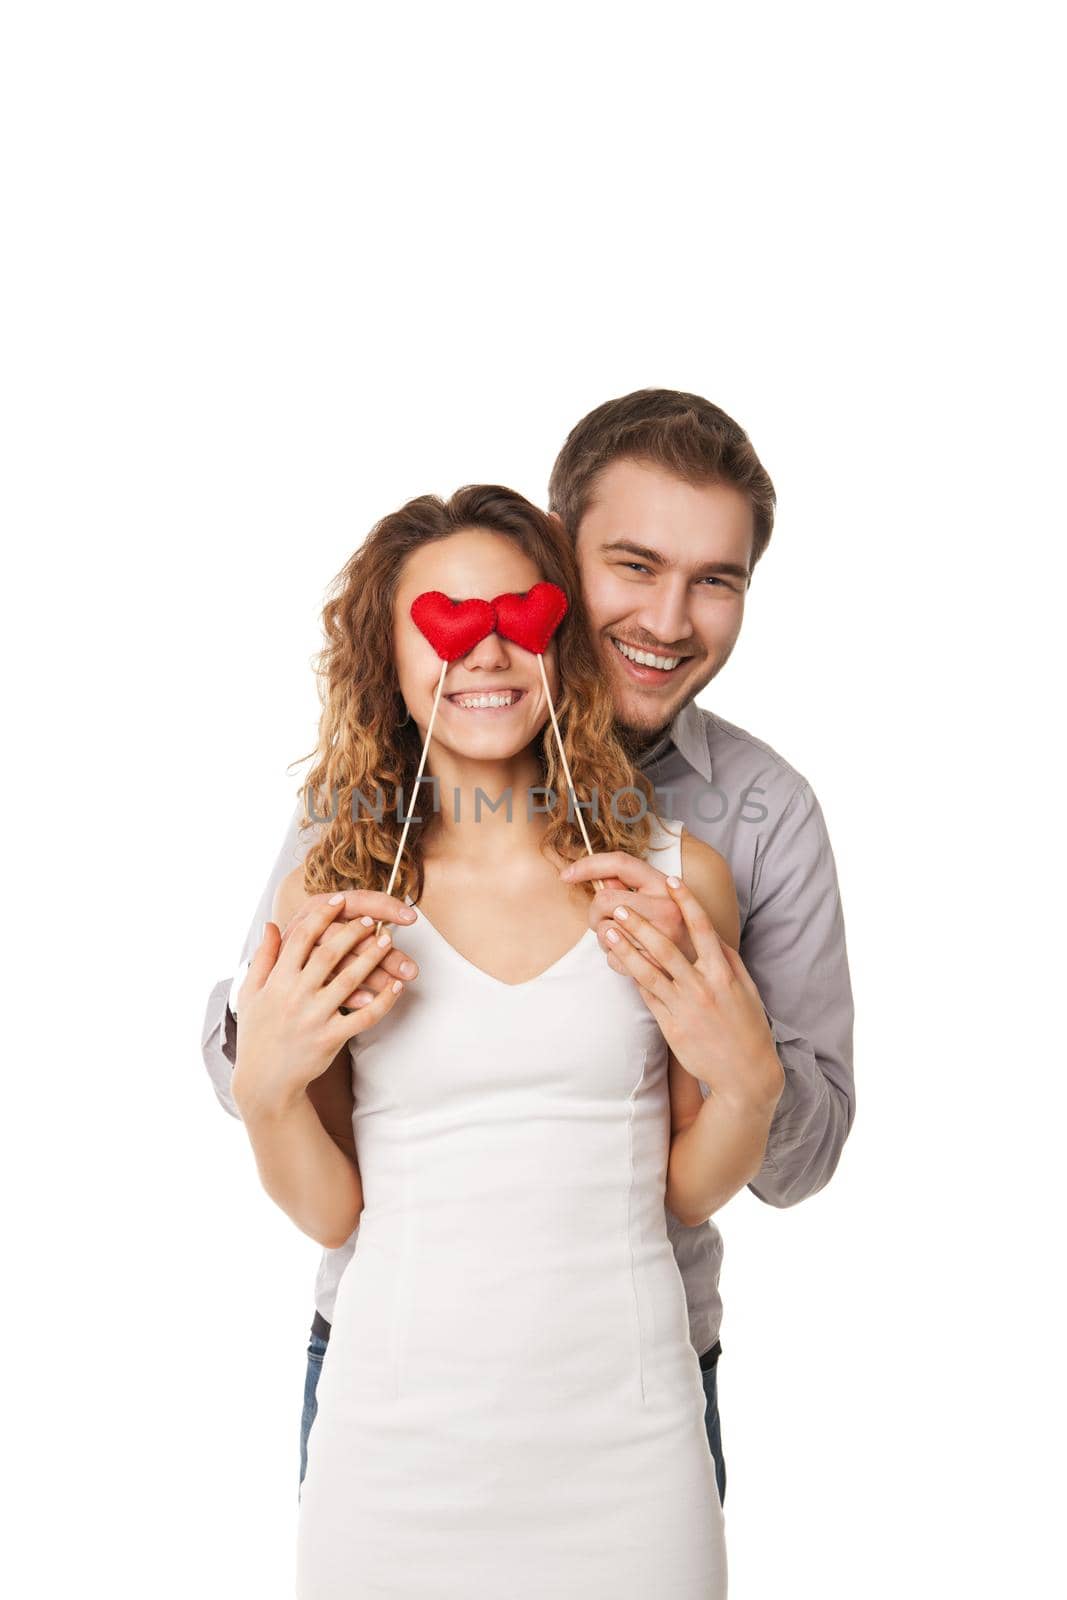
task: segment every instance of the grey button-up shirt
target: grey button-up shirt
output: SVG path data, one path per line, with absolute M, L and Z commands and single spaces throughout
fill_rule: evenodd
M 808 781 L 768 745 L 692 702 L 681 710 L 668 732 L 642 755 L 641 766 L 656 787 L 660 811 L 715 847 L 730 864 L 740 907 L 740 954 L 762 997 L 785 1076 L 785 1088 L 774 1116 L 762 1167 L 749 1186 L 766 1203 L 787 1207 L 818 1191 L 832 1177 L 853 1120 L 855 1105 L 852 1059 L 853 1008 L 842 910 L 833 855 L 821 809 Z M 718 1287 L 723 1241 L 713 1220 L 692 1229 L 681 1226 L 668 1210 L 668 1229 L 686 1290 L 693 1346 L 703 1354 L 718 1336 L 722 1310 Z M 227 1006 L 229 977 L 211 990 L 203 1025 L 203 1057 L 220 1103 L 238 1117 L 230 1088 L 237 1025 Z M 247 961 L 260 943 L 278 882 L 301 861 L 315 838 L 315 828 L 300 831 L 298 806 L 248 931 L 241 959 Z M 358 1243 L 358 1228 L 342 1248 L 323 1252 L 316 1282 L 316 1307 L 331 1321 L 337 1284 Z

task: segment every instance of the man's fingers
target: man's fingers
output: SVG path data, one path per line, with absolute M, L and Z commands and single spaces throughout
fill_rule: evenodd
M 239 992 L 243 992 L 247 984 L 252 991 L 260 988 L 272 970 L 277 960 L 281 945 L 281 937 L 279 927 L 273 922 L 267 921 L 262 940 L 255 953 Z
M 368 931 L 361 921 L 357 920 L 327 927 L 308 957 L 304 970 L 309 982 L 316 987 L 321 987 L 331 979 L 342 960 L 349 960 L 357 970 L 373 946 L 374 962 L 380 961 L 391 944 L 391 935 L 387 939 L 386 944 L 379 946 L 373 937 L 367 938 Z
M 330 904 L 328 898 L 321 898 L 289 930 L 278 959 L 279 968 L 284 965 L 291 972 L 300 971 L 323 933 L 339 915 L 341 904 Z
M 707 971 L 711 973 L 718 969 L 726 974 L 732 970 L 724 955 L 725 946 L 703 906 L 686 884 L 677 877 L 671 877 L 667 879 L 668 890 L 679 906 L 693 942 L 698 961 L 703 962 Z
M 667 894 L 657 895 L 635 891 L 606 889 L 596 894 L 591 904 L 591 918 L 611 918 L 617 906 L 633 907 L 641 914 L 657 922 L 665 918 L 669 926 L 676 926 L 680 931 L 684 926 L 680 913 Z
M 616 955 L 628 955 L 625 945 L 643 952 L 648 965 L 653 968 L 658 965 L 670 981 L 683 982 L 692 975 L 692 963 L 679 949 L 677 945 L 652 922 L 630 907 L 619 905 L 613 919 L 614 929 L 605 931 L 604 937 Z M 613 941 L 610 936 L 612 931 L 618 936 Z M 632 975 L 639 976 L 629 966 Z
M 311 970 L 313 958 L 321 981 L 355 970 L 368 941 L 374 943 L 373 921 L 369 928 L 361 918 L 353 921 L 330 924 L 321 935 L 317 949 L 309 959 L 306 970 Z M 363 985 L 376 991 L 384 984 L 396 978 L 410 983 L 419 975 L 419 968 L 411 957 L 391 943 L 385 947 L 385 954 Z M 326 953 L 320 961 L 319 949 Z
M 607 926 L 611 926 L 615 920 L 615 912 L 618 907 L 632 910 L 645 918 L 669 938 L 691 962 L 696 959 L 696 953 L 679 908 L 666 891 L 666 882 L 664 878 L 664 892 L 651 894 L 631 891 L 601 891 L 595 896 L 590 909 L 590 924 L 602 939 Z
M 381 984 L 399 977 L 406 983 L 416 978 L 419 973 L 418 965 L 400 949 L 390 945 L 385 956 L 368 979 L 368 985 L 377 989 Z M 339 976 L 350 967 L 358 955 L 361 947 L 357 946 L 355 950 L 348 954 L 338 963 L 336 976 Z M 368 936 L 373 939 L 373 930 L 367 930 Z
M 373 991 L 375 1002 L 399 980 L 392 979 L 375 987 L 368 981 L 383 960 L 386 947 L 379 944 L 375 937 L 361 945 L 359 957 L 344 973 L 336 975 L 321 990 L 322 997 L 331 1010 L 336 1010 L 342 1005 L 348 1005 L 355 991 L 361 987 Z
M 398 980 L 394 980 L 362 1006 L 350 1009 L 346 1014 L 338 1013 L 336 1021 L 336 1046 L 339 1050 L 343 1044 L 360 1033 L 371 1027 L 392 1009 L 403 991 L 404 985 Z
M 758 987 L 748 971 L 739 953 L 730 946 L 724 942 L 721 947 L 723 956 L 736 977 L 762 1005 L 762 1000 Z

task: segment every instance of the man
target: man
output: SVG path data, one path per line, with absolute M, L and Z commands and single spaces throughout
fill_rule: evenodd
M 715 847 L 731 865 L 741 913 L 740 959 L 757 986 L 767 1019 L 764 1038 L 730 1038 L 728 1022 L 709 1005 L 705 1027 L 740 1097 L 747 1077 L 766 1072 L 769 1056 L 782 1085 L 761 1162 L 747 1186 L 768 1205 L 787 1207 L 818 1191 L 832 1177 L 855 1113 L 852 1058 L 853 1009 L 842 912 L 833 855 L 819 804 L 808 782 L 767 744 L 695 705 L 695 697 L 724 666 L 739 635 L 753 570 L 771 540 L 775 503 L 773 485 L 742 428 L 717 407 L 696 395 L 644 389 L 596 408 L 572 430 L 552 470 L 549 509 L 575 541 L 590 628 L 615 702 L 617 727 L 633 758 L 654 783 L 660 810 Z M 668 1229 L 686 1289 L 691 1335 L 705 1381 L 707 1431 L 722 1499 L 726 1480 L 717 1404 L 722 1239 L 713 1221 L 687 1228 L 667 1211 Z M 598 855 L 570 865 L 567 881 L 603 880 L 589 913 L 607 957 L 615 907 L 625 904 L 651 920 L 693 959 L 677 904 L 652 864 L 623 855 Z M 337 1283 L 358 1242 L 358 1229 L 341 1249 L 325 1251 L 319 1266 L 302 1424 L 301 1483 Z M 203 1031 L 203 1056 L 221 1104 L 236 1117 L 229 1081 L 236 1054 L 236 996 L 239 979 L 217 983 L 209 999 Z M 400 941 L 365 987 L 375 988 L 398 977 L 417 982 L 417 970 L 401 949 L 407 908 L 379 893 L 348 893 L 343 915 L 385 917 L 397 926 Z M 315 830 L 298 830 L 298 807 L 244 943 L 244 965 L 260 943 L 278 881 L 307 853 Z

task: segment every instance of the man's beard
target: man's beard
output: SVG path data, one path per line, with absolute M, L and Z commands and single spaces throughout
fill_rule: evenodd
M 643 755 L 662 739 L 671 726 L 672 719 L 657 729 L 636 728 L 616 720 L 614 727 L 616 735 L 629 761 L 634 765 L 639 765 Z

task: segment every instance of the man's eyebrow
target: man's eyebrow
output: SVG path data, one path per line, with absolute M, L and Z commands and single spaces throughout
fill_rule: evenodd
M 622 551 L 634 554 L 647 563 L 668 570 L 673 569 L 677 564 L 668 560 L 657 551 L 628 540 L 617 540 L 601 546 L 601 551 Z M 748 569 L 738 564 L 729 562 L 708 562 L 696 569 L 699 573 L 731 575 L 747 581 L 749 577 Z

